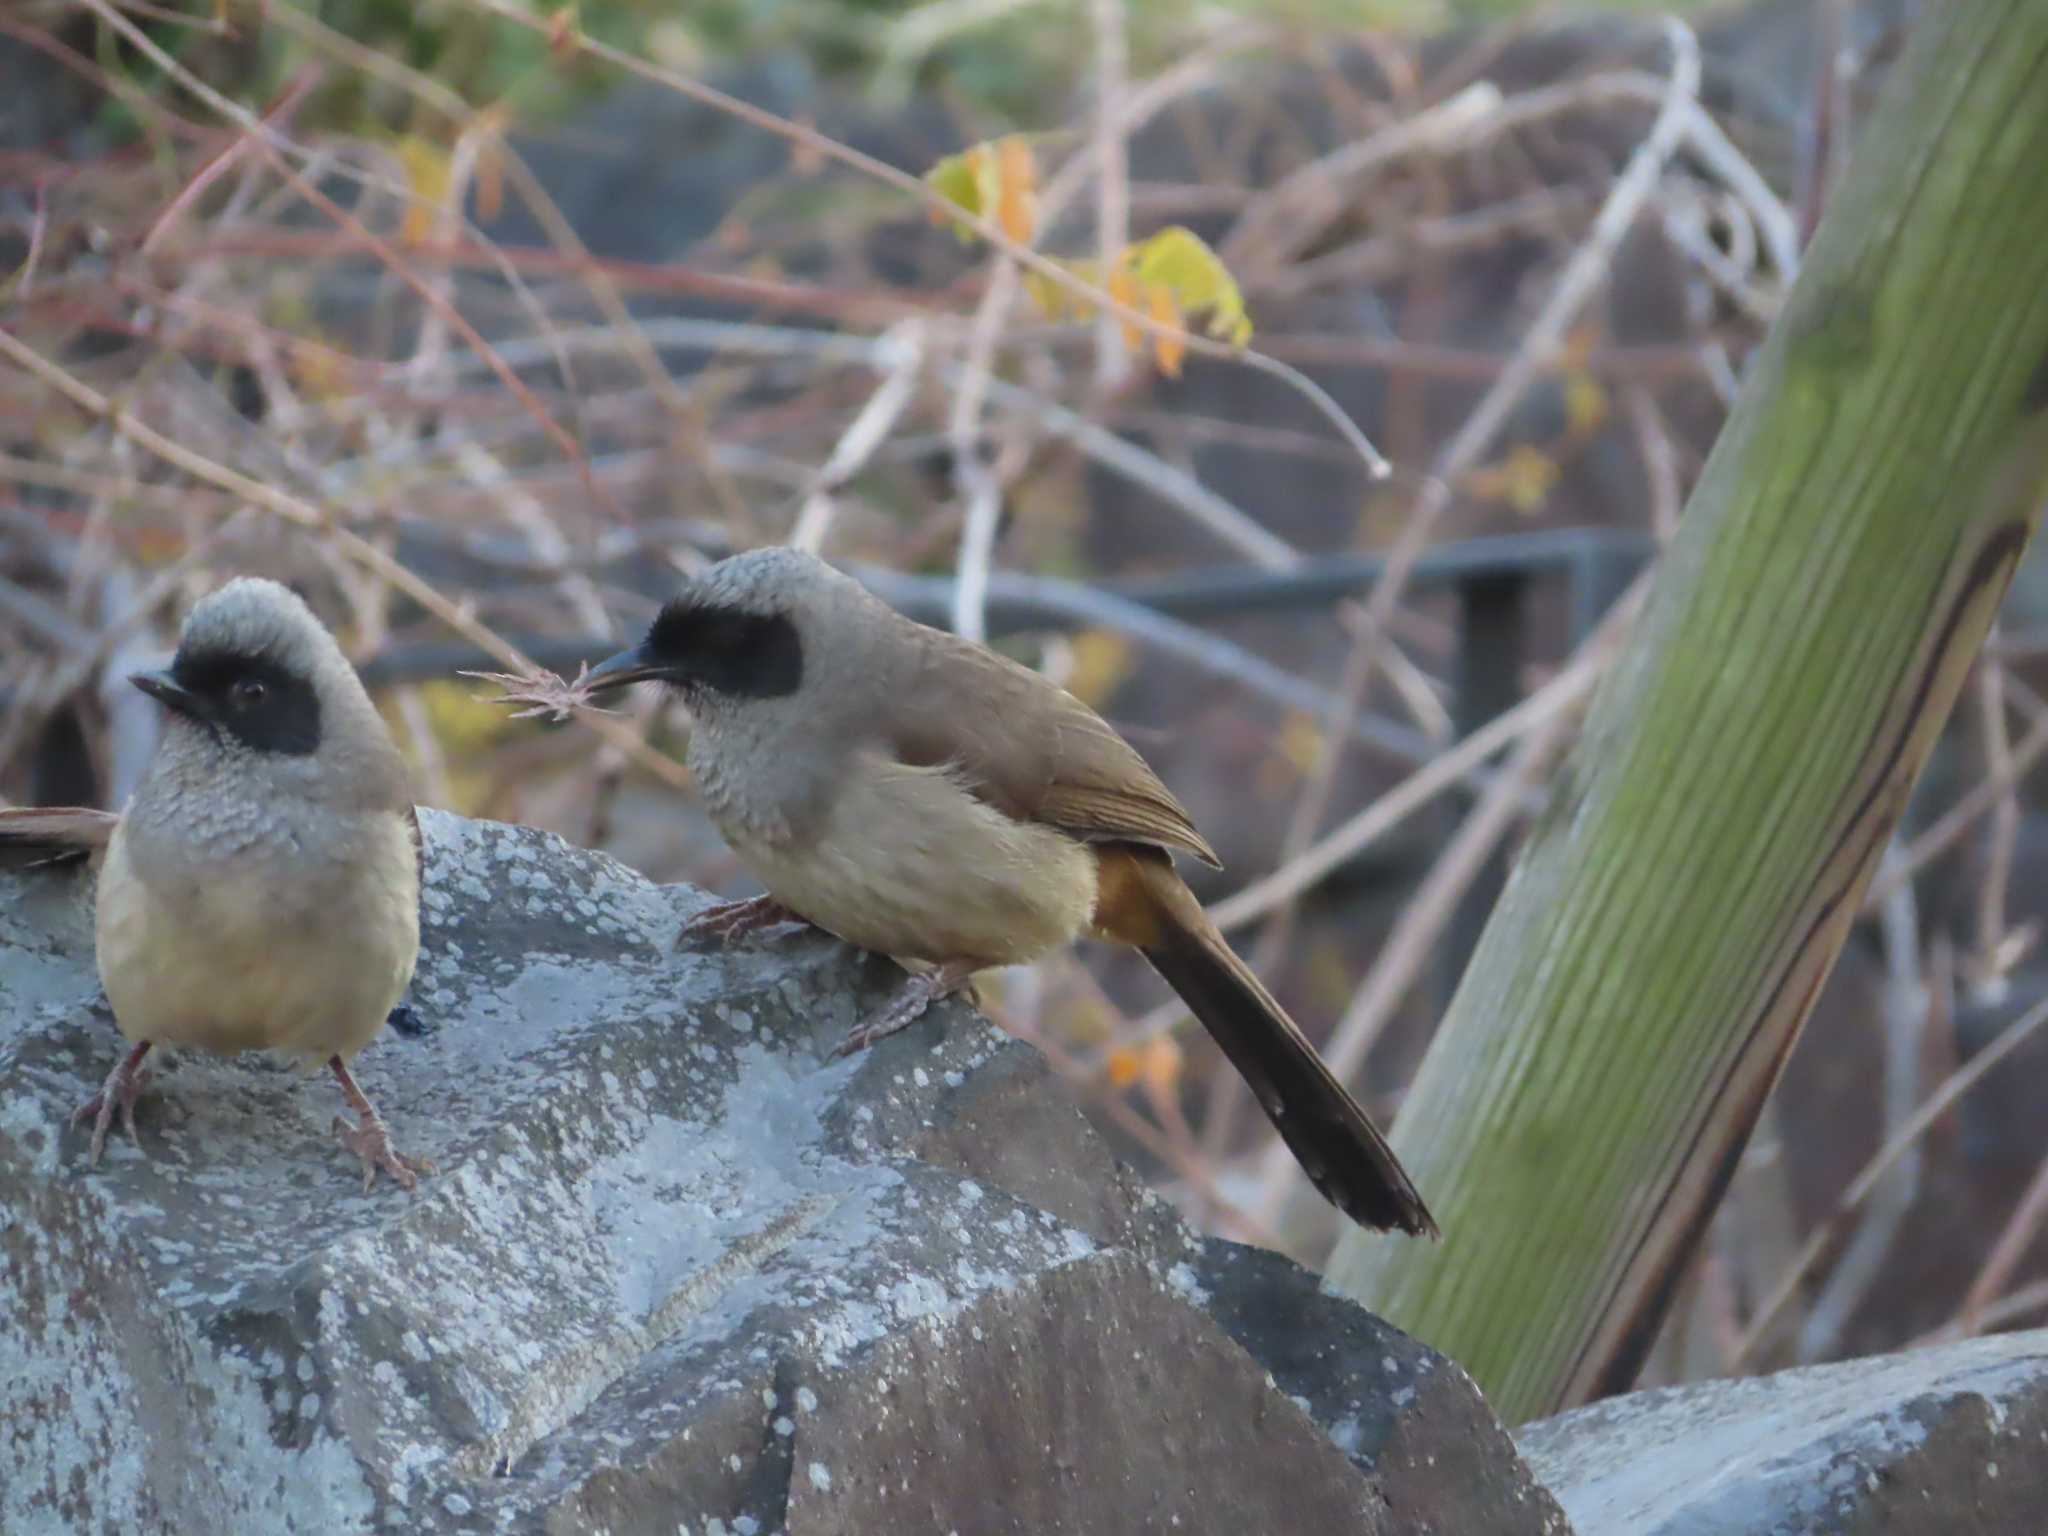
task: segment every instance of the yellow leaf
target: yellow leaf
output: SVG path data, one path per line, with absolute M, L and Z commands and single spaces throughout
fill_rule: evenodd
M 1185 352 L 1185 336 L 1179 329 L 1180 317 L 1170 290 L 1159 286 L 1151 286 L 1146 291 L 1146 309 L 1149 317 L 1157 323 L 1172 328 L 1170 333 L 1153 333 L 1154 354 L 1161 371 L 1169 377 L 1178 378 Z
M 345 393 L 349 382 L 347 360 L 333 349 L 314 341 L 298 337 L 293 341 L 287 356 L 287 368 L 293 380 L 305 394 L 322 401 L 331 400 Z
M 1039 271 L 1026 272 L 1024 279 L 1027 290 L 1047 320 L 1055 322 L 1068 318 L 1083 320 L 1093 317 L 1097 305 L 1081 292 L 1060 283 Z M 1088 260 L 1062 260 L 1052 258 L 1059 267 L 1071 274 L 1088 290 L 1100 288 L 1102 284 L 1098 263 Z
M 1500 463 L 1476 470 L 1467 478 L 1468 489 L 1479 499 L 1506 502 L 1524 515 L 1540 509 L 1560 478 L 1560 467 L 1554 458 L 1530 444 L 1517 444 Z
M 1171 226 L 1126 250 L 1125 261 L 1143 285 L 1165 287 L 1182 315 L 1193 316 L 1208 312 L 1208 333 L 1237 347 L 1245 344 L 1253 333 L 1240 288 L 1215 252 L 1193 232 L 1181 226 Z
M 1057 323 L 1065 315 L 1068 305 L 1067 290 L 1041 272 L 1029 271 L 1024 274 L 1024 283 L 1028 294 L 1046 320 Z
M 1609 397 L 1603 385 L 1590 373 L 1576 371 L 1568 375 L 1565 384 L 1565 395 L 1568 429 L 1574 436 L 1589 434 L 1605 423 L 1610 409 Z
M 1013 239 L 1027 242 L 1035 232 L 1037 209 L 1037 166 L 1027 139 L 1011 136 L 999 141 L 974 145 L 959 153 L 939 160 L 925 173 L 924 180 L 932 190 L 973 217 L 991 220 Z M 964 242 L 974 237 L 973 229 L 954 220 L 955 235 Z M 933 222 L 947 222 L 946 215 L 934 210 Z
M 1316 770 L 1325 749 L 1325 736 L 1320 722 L 1314 715 L 1301 711 L 1290 711 L 1285 717 L 1275 744 L 1280 754 L 1303 778 Z
M 446 152 L 417 135 L 408 134 L 399 141 L 397 150 L 412 196 L 406 207 L 400 234 L 401 243 L 412 247 L 425 242 L 431 235 L 436 214 L 448 194 L 450 182 L 450 161 Z
M 1087 629 L 1076 634 L 1071 641 L 1072 667 L 1066 682 L 1067 690 L 1085 703 L 1099 707 L 1132 672 L 1136 660 L 1130 640 L 1119 632 L 1103 629 Z

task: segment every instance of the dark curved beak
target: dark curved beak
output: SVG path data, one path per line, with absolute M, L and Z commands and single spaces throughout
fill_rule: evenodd
M 172 710 L 193 719 L 210 725 L 215 723 L 214 711 L 207 701 L 185 688 L 167 671 L 133 673 L 129 679 L 131 684 Z
M 608 691 L 643 681 L 658 680 L 668 676 L 668 670 L 641 646 L 620 652 L 593 667 L 583 679 L 585 690 L 594 693 Z

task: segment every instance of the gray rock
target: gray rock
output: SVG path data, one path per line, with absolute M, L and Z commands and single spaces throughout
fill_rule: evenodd
M 1661 1389 L 1617 1398 L 1525 1427 L 1516 1437 L 1538 1475 L 1556 1494 L 1584 1536 L 2031 1536 L 2048 1517 L 2048 1331 L 2036 1331 L 1754 1378 Z
M 426 812 L 425 945 L 411 1000 L 430 1032 L 380 1038 L 357 1068 L 404 1149 L 439 1165 L 411 1199 L 386 1184 L 369 1194 L 331 1135 L 335 1088 L 252 1059 L 174 1058 L 140 1108 L 141 1149 L 117 1136 L 96 1172 L 66 1121 L 121 1048 L 91 971 L 89 876 L 74 868 L 0 877 L 0 1387 L 0 1531 L 19 1536 L 81 1531 L 705 1533 L 1266 1531 L 1555 1532 L 1512 1449 L 1459 1372 L 1338 1301 L 1285 1261 L 1199 1244 L 1112 1160 L 1039 1059 L 956 1004 L 854 1061 L 822 1064 L 823 1050 L 891 984 L 892 968 L 812 934 L 717 952 L 672 952 L 680 921 L 703 900 L 538 833 Z

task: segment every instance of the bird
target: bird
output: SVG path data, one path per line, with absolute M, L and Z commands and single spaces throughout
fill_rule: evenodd
M 712 822 L 765 893 L 703 911 L 682 936 L 732 939 L 794 918 L 901 962 L 912 973 L 894 997 L 847 1036 L 842 1055 L 901 1029 L 985 968 L 1033 962 L 1085 935 L 1138 949 L 1214 1038 L 1321 1195 L 1363 1227 L 1436 1237 L 1438 1226 L 1386 1139 L 1204 912 L 1172 861 L 1177 853 L 1220 868 L 1215 852 L 1147 762 L 1094 710 L 1052 681 L 980 644 L 908 619 L 828 562 L 789 547 L 762 547 L 711 564 L 660 610 L 641 643 L 594 666 L 577 684 L 585 699 L 645 680 L 677 690 L 693 720 L 685 761 Z
M 341 1142 L 361 1160 L 366 1193 L 382 1172 L 409 1191 L 430 1165 L 402 1156 L 348 1064 L 381 1030 L 410 984 L 419 948 L 420 837 L 404 760 L 346 656 L 299 595 L 271 580 L 237 576 L 191 607 L 170 666 L 128 679 L 163 707 L 164 727 L 143 778 L 120 814 L 78 806 L 0 810 L 0 863 L 86 857 L 96 862 L 96 965 L 119 1031 L 132 1044 L 72 1123 L 91 1122 L 90 1163 L 98 1165 L 114 1117 L 136 1141 L 135 1106 L 150 1080 L 144 1061 L 159 1046 L 192 1047 L 223 1054 L 262 1049 L 333 1073 L 355 1121 L 334 1120 Z

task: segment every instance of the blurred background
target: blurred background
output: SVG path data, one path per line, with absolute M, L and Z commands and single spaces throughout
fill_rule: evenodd
M 1153 761 L 1225 858 L 1225 872 L 1189 871 L 1246 953 L 1368 1104 L 1392 1116 L 1617 633 L 1601 621 L 1657 559 L 1918 7 L 1907 0 L 1766 0 L 1679 8 L 1410 0 L 879 0 L 681 5 L 589 0 L 573 11 L 521 0 L 11 0 L 0 29 L 0 801 L 119 805 L 148 759 L 155 718 L 124 676 L 167 650 L 188 602 L 235 571 L 292 581 L 344 638 L 413 759 L 423 803 L 550 828 L 661 879 L 752 890 L 686 794 L 682 712 L 647 696 L 609 730 L 512 718 L 459 669 L 594 659 L 640 628 L 683 574 L 738 548 L 799 538 L 926 621 L 977 629 L 1101 709 Z M 1985 1049 L 2048 990 L 2032 965 L 2048 839 L 2032 772 L 2048 740 L 2048 566 L 2028 565 L 1674 1311 L 1651 1381 L 1725 1374 L 2039 1321 L 2047 1310 L 2048 1042 Z M 983 982 L 993 1015 L 1047 1052 L 1118 1147 L 1203 1227 L 1320 1261 L 1332 1231 L 1235 1079 L 1139 964 L 1087 952 Z M 1240 304 L 1259 363 L 1100 317 L 915 195 L 931 185 L 1165 325 L 1233 333 Z M 1365 431 L 1395 468 L 1380 480 L 1343 424 Z

